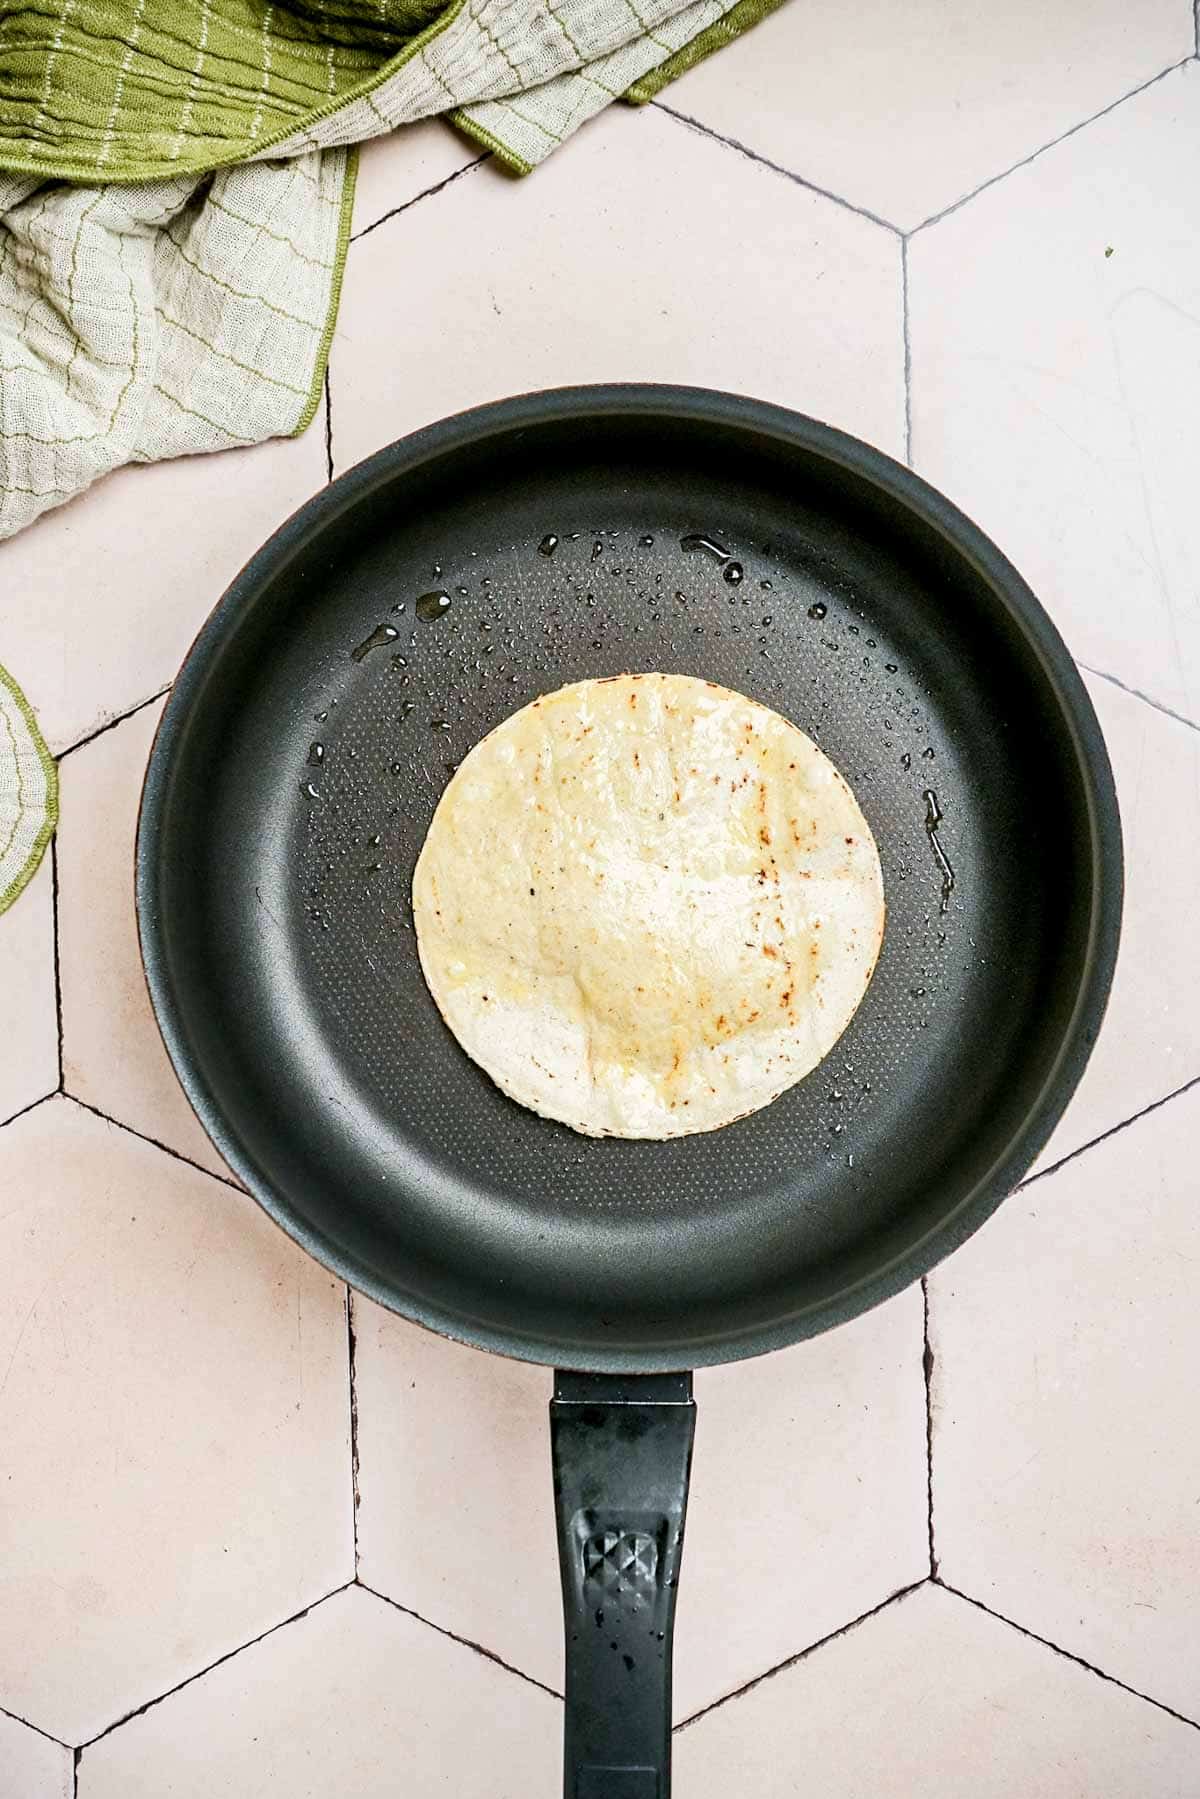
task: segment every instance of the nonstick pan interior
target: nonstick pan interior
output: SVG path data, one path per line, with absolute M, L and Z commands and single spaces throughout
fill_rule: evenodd
M 248 566 L 203 632 L 171 698 L 148 775 L 139 846 L 139 910 L 148 977 L 167 1043 L 195 1107 L 233 1167 L 284 1227 L 359 1287 L 438 1330 L 516 1355 L 594 1369 L 687 1366 L 754 1352 L 824 1328 L 897 1289 L 967 1235 L 1012 1184 L 1048 1135 L 1086 1060 L 1110 981 L 1120 906 L 1120 840 L 1108 764 L 1090 704 L 1056 635 L 1011 568 L 963 518 L 896 464 L 825 428 L 751 402 L 668 389 L 613 389 L 535 396 L 465 416 L 392 447 L 317 497 Z M 586 1139 L 515 1106 L 464 1056 L 439 1018 L 419 970 L 409 908 L 412 868 L 451 768 L 483 734 L 538 694 L 583 677 L 654 668 L 704 675 L 775 707 L 811 734 L 849 778 L 880 846 L 889 912 L 882 957 L 860 1013 L 823 1066 L 765 1110 L 718 1132 L 661 1144 Z M 683 547 L 697 533 L 727 553 Z

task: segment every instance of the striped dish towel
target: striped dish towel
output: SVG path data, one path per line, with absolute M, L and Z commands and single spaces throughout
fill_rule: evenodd
M 618 96 L 641 103 L 677 74 L 773 9 L 774 0 L 529 0 L 70 0 L 0 8 L 0 539 L 117 467 L 299 433 L 312 420 L 321 390 L 350 228 L 356 143 L 433 114 L 444 114 L 516 173 L 527 173 L 583 122 Z M 55 769 L 20 690 L 0 667 L 0 913 L 14 900 L 37 866 L 56 821 Z
M 4 668 L 0 666 L 0 914 L 13 903 L 35 872 L 57 821 L 57 769 L 22 693 Z
M 0 537 L 11 534 L 112 468 L 302 432 L 316 411 L 336 309 L 352 205 L 355 143 L 441 112 L 517 173 L 526 173 L 587 119 L 618 96 L 644 102 L 668 80 L 774 8 L 773 0 L 545 0 L 190 0 L 46 0 L 0 12 Z

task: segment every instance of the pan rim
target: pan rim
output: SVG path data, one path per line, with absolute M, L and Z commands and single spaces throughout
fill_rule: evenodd
M 1104 1017 L 1117 955 L 1123 899 L 1122 835 L 1116 792 L 1104 738 L 1082 678 L 1058 630 L 1012 563 L 961 510 L 907 466 L 837 428 L 762 400 L 701 388 L 639 383 L 558 388 L 515 396 L 450 416 L 384 447 L 317 492 L 273 533 L 235 577 L 198 632 L 172 687 L 154 738 L 143 781 L 135 854 L 135 905 L 143 970 L 157 1027 L 180 1084 L 211 1142 L 254 1200 L 289 1238 L 365 1296 L 443 1337 L 522 1360 L 571 1369 L 634 1372 L 720 1364 L 762 1354 L 824 1332 L 876 1306 L 922 1277 L 977 1230 L 1018 1183 L 1049 1138 L 1076 1089 Z M 927 525 L 982 576 L 1035 656 L 1063 719 L 1085 796 L 1091 853 L 1091 916 L 1072 1009 L 1055 1058 L 1021 1122 L 990 1166 L 928 1232 L 883 1264 L 822 1300 L 745 1329 L 665 1346 L 603 1350 L 502 1328 L 397 1289 L 295 1213 L 286 1195 L 277 1192 L 226 1120 L 188 1044 L 185 1015 L 174 987 L 161 932 L 156 846 L 160 842 L 171 769 L 192 709 L 232 625 L 260 587 L 350 507 L 384 483 L 442 455 L 545 423 L 636 417 L 751 430 L 820 457 L 868 482 Z

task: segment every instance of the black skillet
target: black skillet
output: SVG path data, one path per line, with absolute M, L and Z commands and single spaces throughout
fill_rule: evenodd
M 197 639 L 168 703 L 147 774 L 137 854 L 138 915 L 149 988 L 178 1075 L 214 1143 L 265 1210 L 330 1269 L 410 1319 L 482 1348 L 558 1367 L 552 1429 L 567 1642 L 567 1799 L 666 1799 L 669 1782 L 670 1647 L 694 1414 L 688 1368 L 753 1355 L 827 1329 L 898 1291 L 966 1238 L 1010 1190 L 1046 1140 L 1079 1078 L 1099 1026 L 1115 961 L 1122 888 L 1120 827 L 1108 760 L 1092 707 L 1059 636 L 1015 570 L 954 507 L 889 458 L 827 427 L 767 405 L 704 391 L 620 386 L 544 393 L 478 409 L 392 445 L 324 490 L 278 531 L 233 584 Z M 456 1046 L 419 974 L 410 914 L 411 870 L 455 761 L 512 710 L 569 681 L 632 669 L 699 673 L 775 707 L 816 739 L 851 782 L 880 846 L 889 912 L 882 956 L 863 1006 L 826 1063 L 767 1109 L 717 1132 L 662 1144 L 584 1139 L 509 1102 Z

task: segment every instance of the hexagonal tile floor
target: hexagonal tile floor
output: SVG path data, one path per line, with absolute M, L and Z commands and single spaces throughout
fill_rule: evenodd
M 0 1693 L 7 1709 L 69 1743 L 82 1740 L 352 1578 L 353 1554 L 344 1288 L 274 1228 L 250 1199 L 61 1096 L 27 1112 L 0 1133 L 0 1231 L 6 1302 L 0 1326 L 0 1429 L 5 1469 L 0 1504 L 6 1626 L 0 1641 Z
M 164 690 L 202 619 L 245 554 L 313 489 L 383 443 L 441 414 L 522 388 L 596 379 L 684 380 L 772 398 L 837 423 L 912 463 L 974 514 L 1028 575 L 1080 660 L 1108 740 L 1122 806 L 1128 866 L 1124 938 L 1109 1016 L 1077 1096 L 1022 1190 L 926 1284 L 820 1341 L 704 1376 L 677 1644 L 675 1789 L 680 1799 L 784 1795 L 1182 1799 L 1200 1792 L 1200 1477 L 1192 1375 L 1200 1355 L 1195 1147 L 1200 1138 L 1200 541 L 1195 493 L 1200 427 L 1200 72 L 1191 0 L 1086 0 L 1017 10 L 918 0 L 905 9 L 794 2 L 638 113 L 612 109 L 519 185 L 437 122 L 373 145 L 365 155 L 324 414 L 297 442 L 118 474 L 0 549 L 0 651 L 30 692 L 61 765 L 61 829 L 51 857 L 0 925 L 7 1036 L 0 1074 L 0 1799 L 382 1799 L 386 1793 L 551 1799 L 559 1787 L 561 1653 L 548 1454 L 549 1373 L 442 1343 L 346 1291 L 271 1227 L 221 1164 L 175 1085 L 143 991 L 129 871 L 140 782 Z

